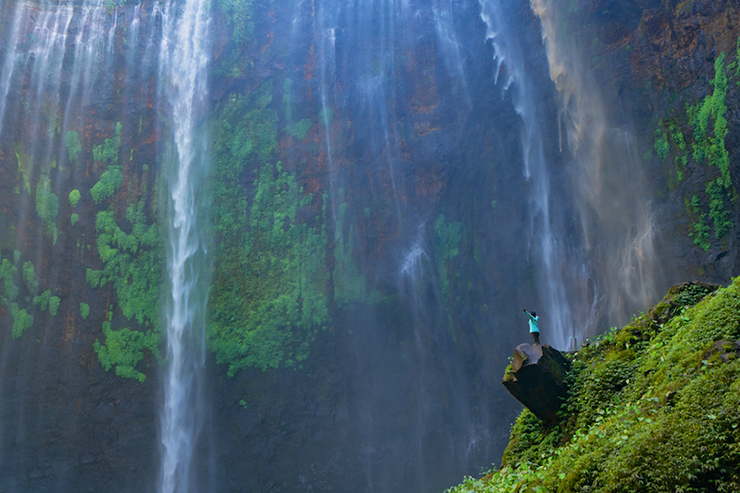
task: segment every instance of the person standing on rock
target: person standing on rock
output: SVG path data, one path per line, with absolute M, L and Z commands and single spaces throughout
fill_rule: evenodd
M 540 345 L 539 338 L 539 331 L 538 324 L 539 318 L 535 312 L 529 312 L 525 309 L 522 310 L 528 315 L 529 319 L 529 325 L 530 333 L 532 336 L 536 345 Z

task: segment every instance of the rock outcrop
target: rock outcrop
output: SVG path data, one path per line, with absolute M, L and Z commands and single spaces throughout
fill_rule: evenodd
M 514 353 L 512 365 L 507 369 L 502 382 L 512 395 L 530 410 L 548 426 L 555 424 L 557 420 L 557 414 L 563 400 L 567 395 L 567 387 L 565 380 L 570 363 L 561 352 L 548 346 L 534 345 L 525 343 L 517 346 Z

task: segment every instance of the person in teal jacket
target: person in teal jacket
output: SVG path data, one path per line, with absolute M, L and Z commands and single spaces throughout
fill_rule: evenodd
M 539 338 L 539 331 L 538 324 L 539 318 L 535 312 L 528 312 L 525 308 L 523 311 L 528 315 L 529 319 L 529 325 L 530 333 L 532 336 L 536 345 L 540 345 Z

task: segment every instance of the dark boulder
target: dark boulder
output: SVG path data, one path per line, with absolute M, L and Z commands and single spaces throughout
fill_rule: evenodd
M 557 421 L 557 413 L 563 401 L 567 395 L 567 387 L 565 380 L 570 364 L 563 354 L 549 346 L 533 345 L 525 343 L 518 346 L 515 350 L 511 367 L 507 369 L 506 373 L 503 379 L 503 384 L 516 399 L 529 409 L 548 426 L 554 425 Z

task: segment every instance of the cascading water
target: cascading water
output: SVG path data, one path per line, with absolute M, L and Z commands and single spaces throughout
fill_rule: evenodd
M 505 64 L 506 78 L 505 89 L 514 93 L 515 108 L 523 123 L 522 136 L 523 173 L 530 185 L 529 200 L 531 209 L 529 221 L 530 248 L 540 272 L 538 287 L 544 305 L 541 310 L 546 341 L 558 348 L 567 349 L 572 347 L 576 339 L 583 340 L 583 330 L 576 330 L 571 316 L 570 305 L 562 272 L 576 259 L 568 258 L 563 249 L 563 230 L 550 212 L 552 197 L 550 181 L 550 164 L 545 156 L 540 118 L 531 81 L 527 72 L 523 50 L 508 21 L 511 15 L 507 10 L 506 2 L 495 0 L 481 0 L 481 15 L 488 28 L 487 37 L 493 44 L 498 65 L 496 79 Z M 585 328 L 581 323 L 579 327 Z
M 206 149 L 207 138 L 203 118 L 207 100 L 207 84 L 209 17 L 206 1 L 189 0 L 183 4 L 171 2 L 163 9 L 163 36 L 160 54 L 162 94 L 170 108 L 172 144 L 165 158 L 171 168 L 167 170 L 169 233 L 167 264 L 170 280 L 171 296 L 167 302 L 166 314 L 167 368 L 164 380 L 164 403 L 161 415 L 162 462 L 159 489 L 161 493 L 204 491 L 203 485 L 197 483 L 195 472 L 191 469 L 203 428 L 207 407 L 203 401 L 203 377 L 205 358 L 205 310 L 209 278 L 206 250 L 208 243 L 206 234 L 207 208 L 204 183 L 208 168 Z
M 644 173 L 639 161 L 633 136 L 627 128 L 610 128 L 607 108 L 589 73 L 582 67 L 573 33 L 568 27 L 568 15 L 557 2 L 550 0 L 531 0 L 532 9 L 540 19 L 542 27 L 542 38 L 547 50 L 551 78 L 556 85 L 561 98 L 561 118 L 564 122 L 568 147 L 574 158 L 575 168 L 573 185 L 578 194 L 577 204 L 580 215 L 584 247 L 589 263 L 589 268 L 600 283 L 598 287 L 605 299 L 598 302 L 593 319 L 607 315 L 612 323 L 625 323 L 630 315 L 656 301 L 659 288 L 663 288 L 653 244 L 653 223 Z

